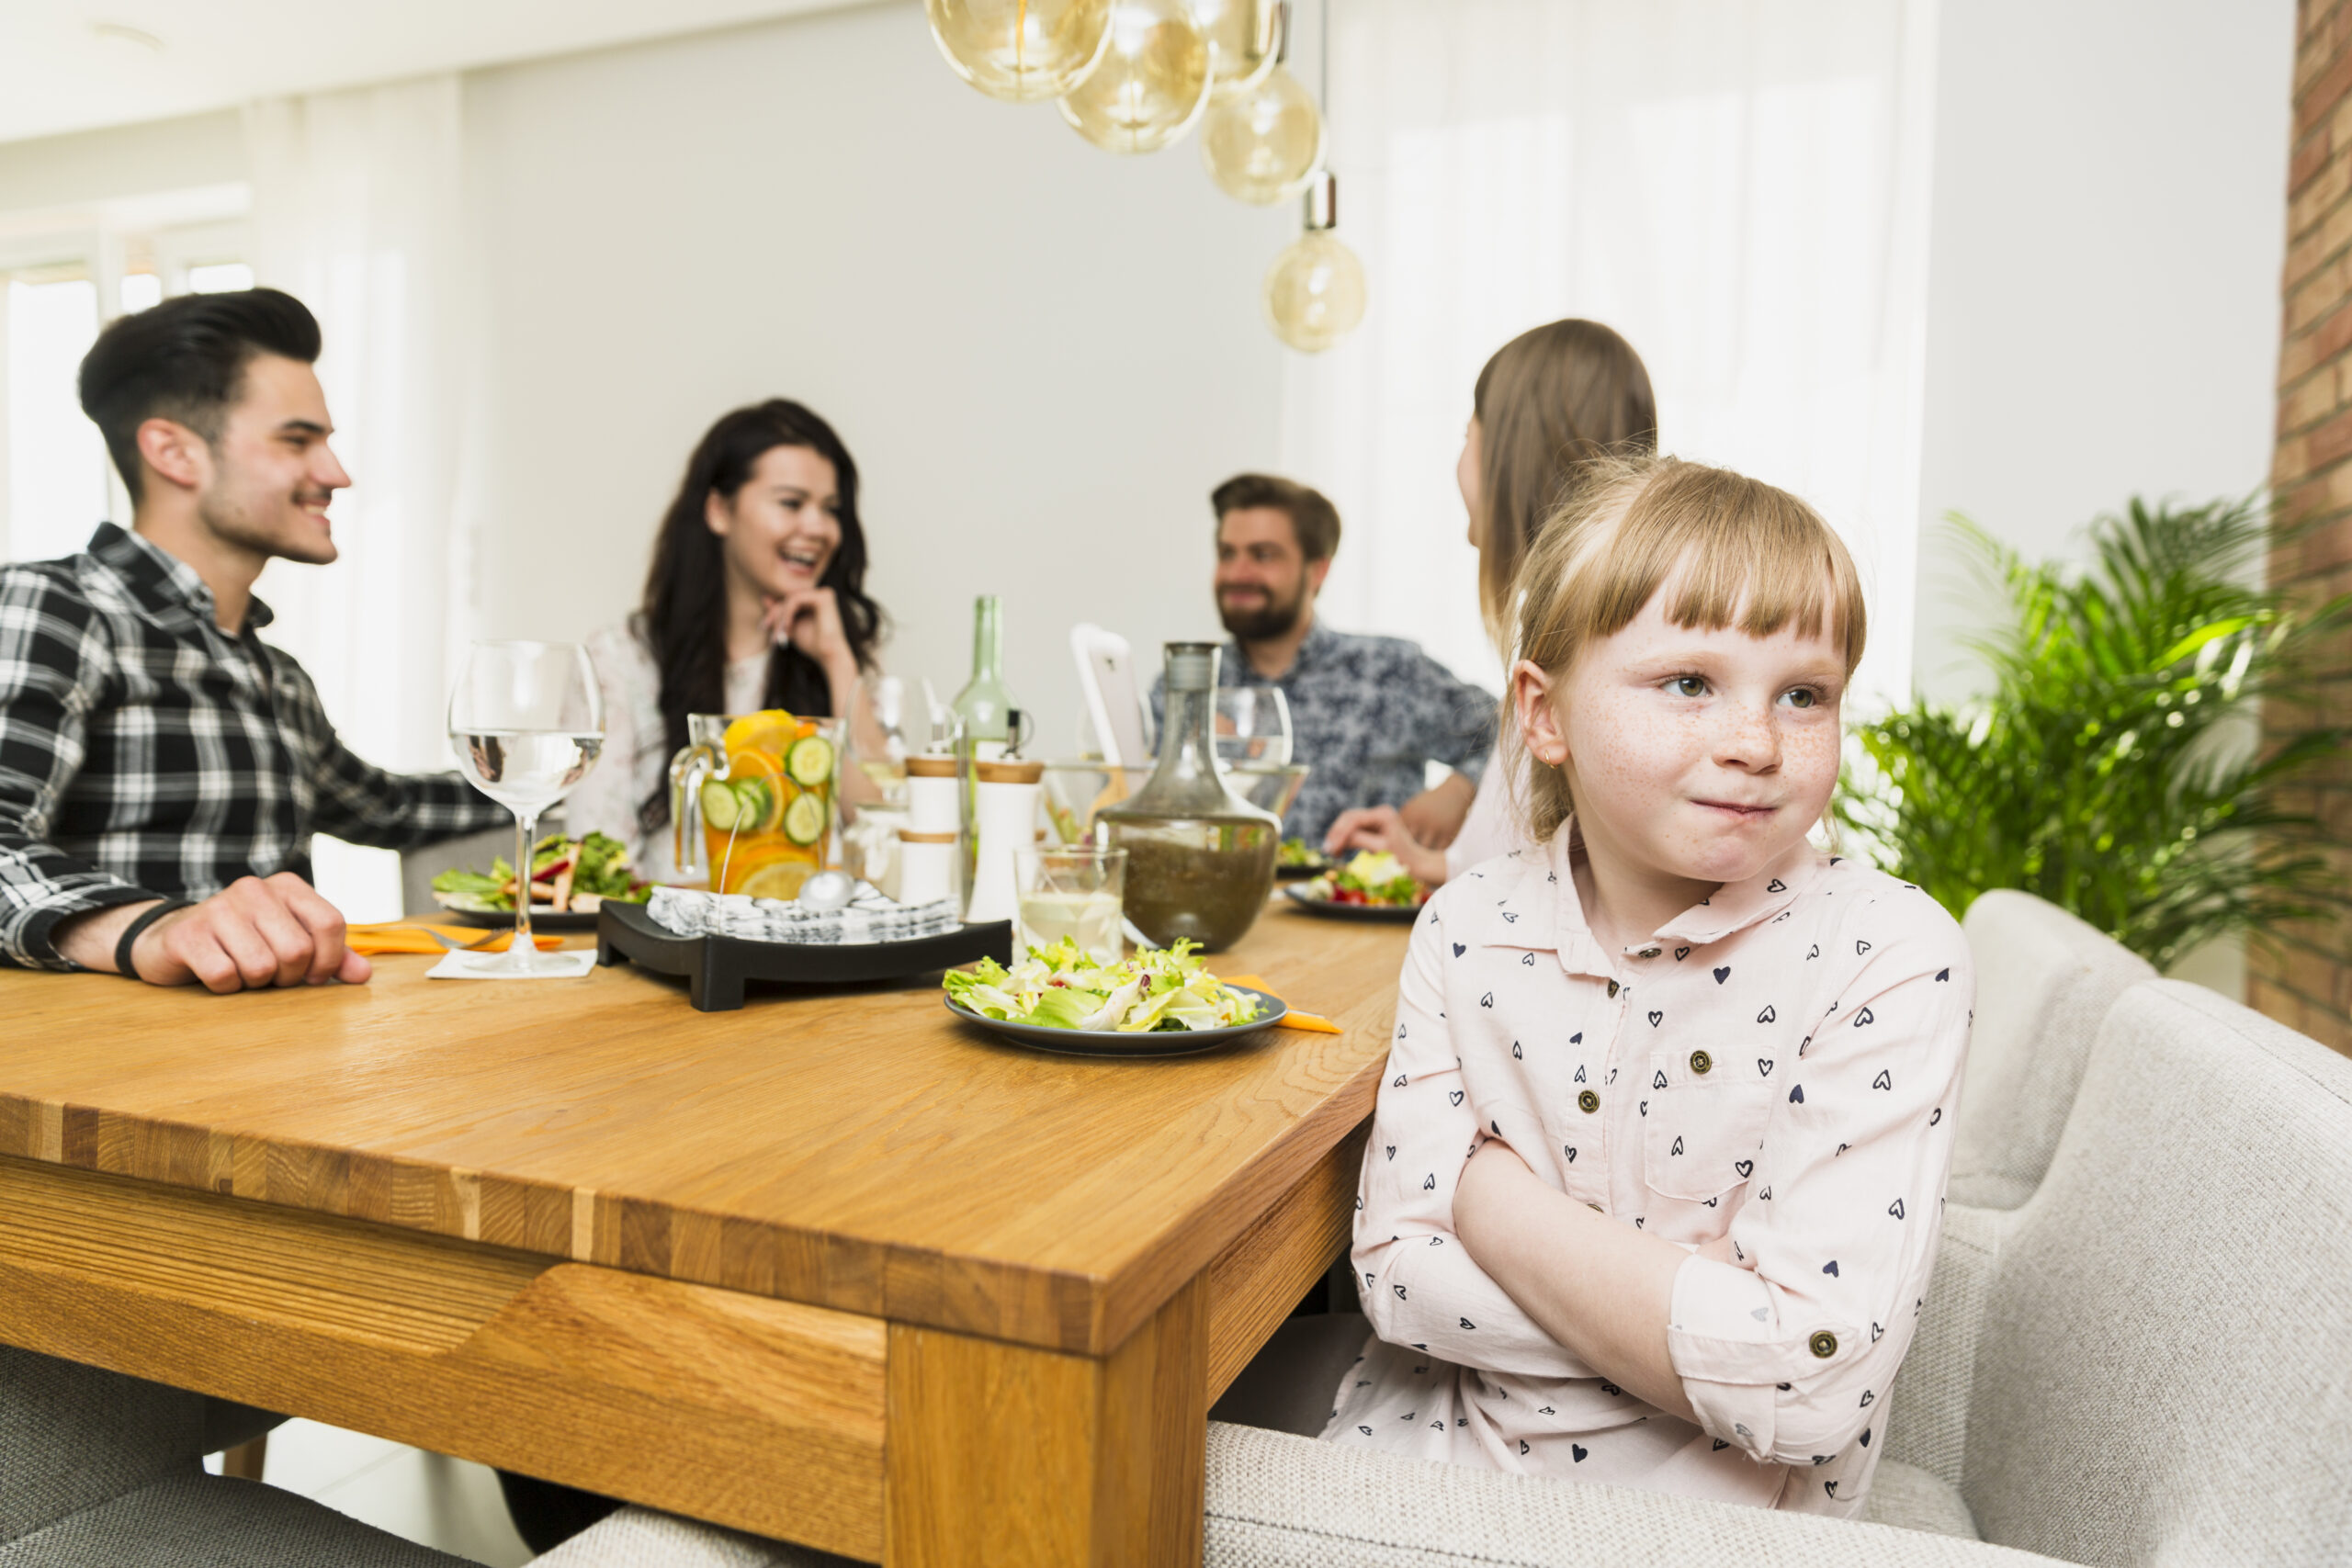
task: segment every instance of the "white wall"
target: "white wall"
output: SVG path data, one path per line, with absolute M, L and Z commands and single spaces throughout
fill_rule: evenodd
M 640 589 L 650 533 L 697 436 L 726 408 L 774 394 L 800 398 L 834 423 L 860 463 L 875 567 L 868 584 L 898 622 L 888 667 L 953 693 L 968 674 L 971 597 L 986 591 L 1006 596 L 1009 683 L 1039 715 L 1046 751 L 1069 750 L 1078 713 L 1067 627 L 1094 618 L 1148 649 L 1175 636 L 1216 634 L 1207 491 L 1228 473 L 1273 460 L 1282 351 L 1261 322 L 1257 282 L 1296 218 L 1235 204 L 1210 186 L 1190 141 L 1154 158 L 1122 160 L 1086 145 L 1046 105 L 1017 108 L 983 98 L 948 73 L 913 4 L 877 6 L 484 73 L 467 79 L 467 134 L 488 305 L 489 398 L 479 428 L 481 624 L 490 635 L 578 636 L 625 613 Z
M 1984 610 L 1935 524 L 1957 509 L 2032 557 L 2079 552 L 2079 527 L 2135 494 L 2197 501 L 2251 492 L 2266 481 L 2272 446 L 2294 14 L 2292 0 L 1955 0 L 1941 6 L 1921 484 L 1922 561 L 1914 657 L 1920 685 L 1941 699 L 1975 690 L 1975 672 L 1955 641 Z

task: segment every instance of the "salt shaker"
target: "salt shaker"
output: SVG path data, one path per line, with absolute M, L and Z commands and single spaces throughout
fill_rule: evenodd
M 1035 844 L 1038 796 L 1045 765 L 1042 761 L 1004 760 L 975 761 L 974 869 L 965 919 L 967 923 L 1012 919 L 1018 909 L 1013 852 Z

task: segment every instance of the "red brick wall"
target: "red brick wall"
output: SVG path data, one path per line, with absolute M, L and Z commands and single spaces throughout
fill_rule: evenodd
M 2289 234 L 2283 281 L 2283 331 L 2274 489 L 2283 520 L 2318 525 L 2314 531 L 2273 550 L 2271 580 L 2323 596 L 2352 592 L 2352 0 L 2300 0 L 2289 164 Z M 2248 1000 L 2261 1011 L 2352 1055 L 2352 924 L 2329 930 L 2286 931 L 2275 953 L 2255 945 L 2248 956 Z M 2352 758 L 2339 757 L 2319 779 L 2299 791 L 2293 804 L 2325 822 L 2342 885 L 2352 890 Z M 2274 714 L 2269 722 L 2274 733 L 2295 716 Z M 2338 657 L 2352 666 L 2352 643 Z

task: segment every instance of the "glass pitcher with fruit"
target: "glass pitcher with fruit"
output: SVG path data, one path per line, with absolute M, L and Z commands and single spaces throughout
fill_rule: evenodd
M 672 761 L 670 775 L 675 857 L 682 879 L 704 881 L 713 891 L 791 900 L 812 872 L 835 866 L 839 857 L 838 787 L 844 728 L 840 722 L 769 710 L 744 716 L 689 715 L 689 743 Z

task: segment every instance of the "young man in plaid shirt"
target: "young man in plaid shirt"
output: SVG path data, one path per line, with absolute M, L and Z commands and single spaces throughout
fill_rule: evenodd
M 377 770 L 341 747 L 300 666 L 257 637 L 272 617 L 251 586 L 272 557 L 323 564 L 337 558 L 327 512 L 334 491 L 352 482 L 327 445 L 333 428 L 314 370 L 321 333 L 309 310 L 285 293 L 260 289 L 179 298 L 112 323 L 81 366 L 80 401 L 101 431 L 135 506 L 130 532 L 104 524 L 83 555 L 0 568 L 0 963 L 126 973 L 158 986 L 200 983 L 212 991 L 368 979 L 368 960 L 345 949 L 342 916 L 309 885 L 307 842 L 315 830 L 364 845 L 407 849 L 506 822 L 508 813 L 454 775 L 401 776 Z

